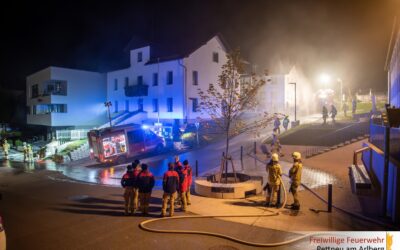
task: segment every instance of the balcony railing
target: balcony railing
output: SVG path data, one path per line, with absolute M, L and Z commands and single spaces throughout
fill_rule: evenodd
M 133 85 L 125 86 L 124 91 L 125 89 L 125 96 L 129 97 L 133 97 L 148 96 L 148 85 L 140 84 L 136 84 L 138 85 Z

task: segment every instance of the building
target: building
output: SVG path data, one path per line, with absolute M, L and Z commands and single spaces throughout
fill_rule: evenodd
M 106 99 L 106 78 L 105 74 L 80 70 L 55 67 L 49 67 L 27 77 L 26 93 L 27 113 L 27 124 L 32 125 L 43 126 L 47 128 L 47 138 L 68 139 L 73 139 L 86 138 L 86 131 L 90 128 L 106 123 L 106 111 L 104 107 L 104 102 Z
M 297 67 L 293 66 L 292 67 L 277 74 L 269 74 L 264 76 L 265 85 L 260 90 L 258 94 L 259 105 L 258 106 L 257 111 L 263 112 L 264 111 L 270 113 L 279 113 L 286 114 L 293 118 L 290 119 L 294 121 L 295 109 L 295 91 L 296 93 L 296 108 L 297 116 L 302 115 L 309 115 L 312 111 L 312 101 L 313 97 L 311 87 L 307 79 Z M 295 87 L 293 83 L 296 83 L 296 91 Z
M 207 115 L 201 115 L 198 108 L 200 102 L 199 89 L 206 90 L 210 83 L 216 83 L 221 72 L 221 67 L 226 61 L 227 46 L 221 35 L 218 34 L 198 44 L 186 44 L 185 48 L 181 48 L 177 51 L 173 51 L 157 44 L 134 43 L 130 45 L 130 63 L 129 67 L 107 73 L 107 100 L 111 102 L 112 120 L 114 126 L 128 123 L 171 123 L 175 121 L 194 123 L 198 118 L 207 119 Z
M 369 142 L 364 145 L 368 149 L 362 153 L 363 162 L 367 169 L 374 183 L 380 191 L 381 209 L 381 215 L 390 219 L 395 225 L 400 225 L 400 130 L 399 126 L 400 102 L 400 22 L 395 20 L 385 68 L 388 73 L 388 98 L 390 106 L 396 109 L 387 109 L 387 113 L 383 113 L 383 117 L 388 117 L 388 120 L 384 119 L 382 123 L 371 118 L 370 131 L 370 135 Z M 397 115 L 397 124 L 391 123 L 389 110 Z

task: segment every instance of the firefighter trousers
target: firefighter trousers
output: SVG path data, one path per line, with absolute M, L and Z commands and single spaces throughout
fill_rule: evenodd
M 148 214 L 149 207 L 151 195 L 151 192 L 147 193 L 139 193 L 140 206 L 140 210 L 141 210 L 143 214 Z
M 293 201 L 293 205 L 298 206 L 300 205 L 298 197 L 298 193 L 297 191 L 299 184 L 294 182 L 292 182 L 290 188 L 290 192 L 292 193 L 294 202 Z
M 173 194 L 164 192 L 163 197 L 162 211 L 161 215 L 164 216 L 166 215 L 166 212 L 168 204 L 169 202 L 170 207 L 169 211 L 169 215 L 172 217 L 174 213 L 174 204 L 177 193 L 178 192 L 171 193 Z
M 190 186 L 189 186 L 187 191 L 185 193 L 186 197 L 186 201 L 187 205 L 190 205 L 191 203 L 191 199 Z
M 182 211 L 186 211 L 187 207 L 187 205 L 186 192 L 179 192 L 179 194 L 181 206 Z
M 266 203 L 270 205 L 276 204 L 274 203 L 277 199 L 277 194 L 279 190 L 280 186 L 280 185 L 269 184 L 270 189 L 269 187 L 267 190 Z
M 125 205 L 125 213 L 131 212 L 132 214 L 134 211 L 134 192 L 133 187 L 125 187 L 124 195 Z

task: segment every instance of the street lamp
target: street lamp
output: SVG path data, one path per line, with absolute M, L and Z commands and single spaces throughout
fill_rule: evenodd
M 337 78 L 337 80 L 340 84 L 340 109 L 344 108 L 343 107 L 343 82 L 341 78 Z
M 104 102 L 105 107 L 107 107 L 108 111 L 108 115 L 109 119 L 110 127 L 112 127 L 111 116 L 110 112 L 110 108 L 112 105 L 111 101 L 108 101 Z
M 296 82 L 292 82 L 294 83 L 290 83 L 288 84 L 292 84 L 294 85 L 295 105 L 295 122 L 297 126 L 297 102 L 296 95 L 297 97 L 297 92 L 296 88 L 297 90 L 296 84 L 297 86 Z
M 325 86 L 325 88 L 327 84 L 330 83 L 331 79 L 331 76 L 325 73 L 322 73 L 320 76 L 320 80 Z

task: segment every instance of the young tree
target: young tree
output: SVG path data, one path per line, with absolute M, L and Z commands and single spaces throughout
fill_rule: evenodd
M 232 137 L 242 133 L 251 131 L 256 132 L 270 123 L 274 119 L 265 112 L 261 117 L 250 119 L 243 118 L 243 112 L 255 109 L 258 103 L 256 99 L 256 95 L 258 91 L 265 83 L 262 79 L 257 79 L 254 74 L 249 75 L 246 82 L 243 61 L 238 50 L 236 50 L 227 55 L 227 61 L 222 67 L 222 72 L 216 85 L 210 84 L 206 91 L 199 90 L 199 94 L 201 101 L 199 105 L 199 109 L 202 114 L 208 114 L 216 125 L 221 129 L 225 136 L 226 141 L 225 150 L 225 156 L 229 158 L 229 144 Z M 227 172 L 227 162 L 225 168 Z

